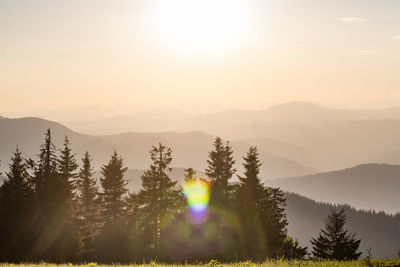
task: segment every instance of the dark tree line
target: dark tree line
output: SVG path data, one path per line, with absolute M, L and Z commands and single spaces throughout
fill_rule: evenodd
M 113 153 L 109 161 L 101 169 L 100 180 L 95 179 L 90 155 L 86 151 L 80 167 L 66 136 L 62 150 L 57 150 L 52 141 L 51 130 L 45 133 L 45 142 L 40 148 L 37 160 L 25 160 L 18 148 L 14 153 L 4 182 L 0 188 L 0 262 L 48 261 L 53 262 L 140 262 L 154 260 L 167 262 L 174 261 L 207 261 L 214 258 L 223 261 L 251 260 L 262 261 L 268 258 L 303 258 L 307 253 L 306 248 L 302 247 L 287 234 L 287 222 L 285 212 L 286 201 L 283 192 L 278 189 L 264 186 L 259 176 L 261 164 L 256 147 L 251 147 L 243 159 L 244 173 L 239 176 L 240 183 L 232 183 L 231 179 L 236 172 L 232 148 L 228 142 L 224 143 L 217 136 L 213 149 L 209 154 L 206 183 L 211 187 L 210 203 L 205 221 L 200 224 L 191 221 L 189 209 L 182 191 L 169 176 L 172 157 L 171 149 L 161 144 L 153 147 L 150 153 L 152 163 L 142 176 L 142 189 L 137 193 L 128 193 L 123 160 L 117 152 Z M 193 169 L 188 168 L 184 180 L 198 179 Z M 357 250 L 359 241 L 354 241 L 351 248 Z M 313 241 L 317 245 L 322 242 L 320 238 Z M 350 238 L 345 233 L 343 243 Z M 329 231 L 322 234 L 328 235 Z

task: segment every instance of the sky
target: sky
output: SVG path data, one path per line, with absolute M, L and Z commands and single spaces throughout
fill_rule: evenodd
M 31 111 L 37 109 L 51 109 L 90 106 L 127 107 L 132 110 L 157 109 L 175 109 L 190 112 L 208 112 L 234 108 L 247 109 L 262 108 L 271 104 L 293 101 L 308 101 L 338 107 L 362 107 L 400 104 L 400 0 L 144 0 L 140 1 L 78 0 L 61 1 L 47 0 L 0 0 L 0 114 Z

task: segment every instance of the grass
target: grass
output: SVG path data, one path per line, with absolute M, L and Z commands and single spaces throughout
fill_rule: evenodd
M 347 262 L 329 261 L 285 261 L 287 260 L 269 261 L 258 264 L 250 262 L 243 262 L 227 264 L 222 264 L 215 261 L 205 264 L 189 264 L 185 265 L 181 264 L 161 264 L 153 262 L 149 264 L 125 265 L 116 264 L 112 265 L 99 265 L 95 263 L 91 263 L 78 265 L 74 265 L 70 263 L 66 264 L 51 264 L 47 263 L 33 264 L 10 264 L 4 263 L 0 264 L 0 267 L 105 267 L 109 266 L 132 267 L 155 267 L 159 266 L 164 267 L 180 267 L 184 266 L 189 267 L 301 267 L 350 267 L 367 267 L 400 266 L 400 259 L 391 259 L 389 260 L 363 260 Z

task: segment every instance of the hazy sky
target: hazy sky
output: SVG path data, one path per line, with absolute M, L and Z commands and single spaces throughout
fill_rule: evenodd
M 400 0 L 194 0 L 173 0 L 111 1 L 99 0 L 37 1 L 0 0 L 0 113 L 31 110 L 39 108 L 60 108 L 92 105 L 127 106 L 133 109 L 150 108 L 154 109 L 171 108 L 183 110 L 207 111 L 228 108 L 259 108 L 269 104 L 297 100 L 310 101 L 338 106 L 357 106 L 400 99 Z

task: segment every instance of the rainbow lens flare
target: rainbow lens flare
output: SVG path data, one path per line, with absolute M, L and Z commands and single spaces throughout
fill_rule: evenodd
M 206 218 L 210 195 L 210 185 L 206 180 L 202 179 L 191 179 L 193 180 L 186 181 L 183 187 L 183 192 L 188 202 L 192 218 L 195 223 L 202 223 Z

